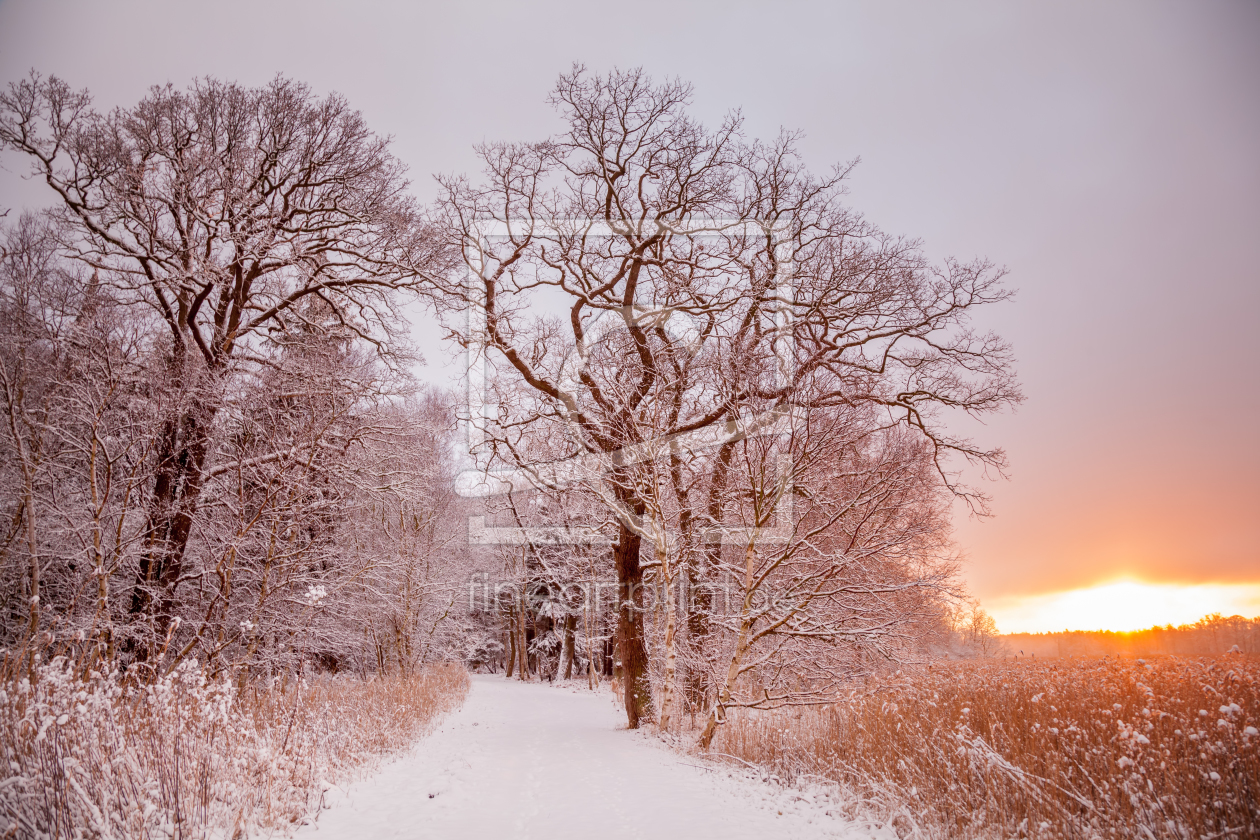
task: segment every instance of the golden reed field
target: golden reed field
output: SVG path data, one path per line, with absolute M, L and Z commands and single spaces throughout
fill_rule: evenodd
M 880 810 L 902 837 L 1167 838 L 1260 837 L 1260 656 L 1234 655 L 1193 658 L 1010 659 L 951 663 L 870 681 L 842 702 L 826 707 L 734 716 L 714 744 L 715 751 L 764 767 L 783 778 L 819 777 L 839 783 L 856 807 Z

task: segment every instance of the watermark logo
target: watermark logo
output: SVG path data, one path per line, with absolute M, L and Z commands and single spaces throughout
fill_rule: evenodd
M 695 582 L 682 577 L 667 585 L 658 580 L 651 583 L 623 584 L 614 579 L 598 579 L 555 583 L 492 578 L 489 574 L 481 573 L 470 578 L 467 587 L 469 613 L 476 614 L 523 608 L 532 613 L 545 613 L 555 608 L 595 616 L 628 608 L 647 614 L 671 601 L 677 610 L 686 610 L 703 602 L 705 614 L 715 617 L 738 614 L 746 595 L 753 600 L 753 609 L 763 608 L 777 601 L 768 587 L 748 594 L 734 579 Z

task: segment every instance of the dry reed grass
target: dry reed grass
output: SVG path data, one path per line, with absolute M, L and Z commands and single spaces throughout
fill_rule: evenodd
M 735 714 L 713 748 L 791 780 L 813 775 L 838 783 L 854 813 L 877 811 L 903 837 L 1188 838 L 1260 837 L 1260 658 L 1234 655 L 1209 658 L 1017 660 L 949 664 L 914 673 L 902 672 L 867 684 L 833 706 L 765 714 Z
M 41 669 L 37 683 L 14 679 L 0 685 L 0 838 L 143 838 L 242 837 L 299 826 L 319 808 L 326 790 L 373 764 L 379 757 L 408 746 L 437 715 L 460 705 L 469 687 L 466 672 L 459 666 L 438 666 L 410 679 L 363 680 L 327 677 L 267 687 L 253 685 L 239 691 L 230 681 L 210 682 L 191 664 L 150 685 L 129 685 L 115 674 L 77 674 L 67 661 L 58 659 Z

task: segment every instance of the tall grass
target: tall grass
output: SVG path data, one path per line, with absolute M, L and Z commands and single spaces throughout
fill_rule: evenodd
M 1260 835 L 1260 658 L 1234 655 L 1210 658 L 1110 659 L 1042 661 L 1015 660 L 947 665 L 872 681 L 832 706 L 774 713 L 733 715 L 713 746 L 716 751 L 762 766 L 782 777 L 818 776 L 839 783 L 859 809 L 880 809 L 902 837 L 1224 838 Z
M 458 666 L 437 667 L 410 679 L 363 680 L 336 678 L 291 681 L 286 685 L 237 687 L 229 681 L 208 682 L 196 665 L 186 665 L 150 685 L 130 685 L 116 674 L 76 674 L 67 661 L 59 659 L 41 668 L 35 685 L 24 679 L 0 683 L 0 838 L 144 838 L 241 837 L 299 826 L 317 810 L 327 789 L 384 755 L 408 746 L 438 714 L 460 705 L 469 687 L 466 673 Z

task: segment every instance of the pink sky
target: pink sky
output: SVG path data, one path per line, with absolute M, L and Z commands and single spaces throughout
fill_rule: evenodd
M 471 169 L 470 144 L 484 140 L 538 140 L 557 127 L 543 99 L 558 72 L 577 59 L 596 69 L 641 65 L 656 76 L 678 75 L 696 84 L 696 113 L 712 122 L 731 107 L 742 107 L 751 133 L 772 136 L 782 126 L 804 129 L 807 158 L 818 168 L 860 156 L 851 192 L 853 204 L 890 231 L 919 236 L 934 257 L 985 255 L 1008 267 L 1019 297 L 986 319 L 1014 342 L 1028 401 L 1019 412 L 978 429 L 977 436 L 1008 448 L 1013 479 L 990 486 L 996 518 L 979 524 L 960 516 L 957 533 L 974 593 L 987 601 L 1086 587 L 1120 577 L 1179 583 L 1260 583 L 1260 332 L 1260 9 L 1256 2 L 834 3 L 644 3 L 604 7 L 588 3 L 360 4 L 296 3 L 188 5 L 0 1 L 0 82 L 37 68 L 94 90 L 101 105 L 134 102 L 150 84 L 210 74 L 255 85 L 280 72 L 347 95 L 411 166 L 419 194 L 431 194 L 430 173 Z M 21 206 L 40 199 L 40 191 L 0 171 L 0 205 Z M 449 377 L 441 347 L 426 343 L 433 378 Z

